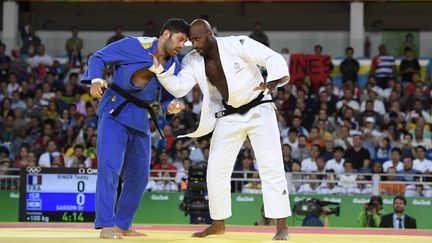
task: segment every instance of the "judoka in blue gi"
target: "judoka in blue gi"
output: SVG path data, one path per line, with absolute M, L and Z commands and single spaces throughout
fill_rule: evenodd
M 89 59 L 88 68 L 82 78 L 82 82 L 91 84 L 90 92 L 92 96 L 101 98 L 98 109 L 98 139 L 97 144 L 98 166 L 98 174 L 96 192 L 96 211 L 95 228 L 102 229 L 100 237 L 115 239 L 125 236 L 137 236 L 145 234 L 130 229 L 132 221 L 144 193 L 148 180 L 150 168 L 151 151 L 150 122 L 155 122 L 155 115 L 149 105 L 156 100 L 159 94 L 161 106 L 166 113 L 165 119 L 171 120 L 173 115 L 184 108 L 184 104 L 177 100 L 164 89 L 152 72 L 147 69 L 153 64 L 153 60 L 149 53 L 155 54 L 164 64 L 163 66 L 168 68 L 174 63 L 178 63 L 176 56 L 183 47 L 187 39 L 189 24 L 181 19 L 169 19 L 161 29 L 161 35 L 159 39 L 146 37 L 128 37 L 113 43 L 98 51 Z M 104 70 L 107 65 L 113 66 L 114 70 L 113 82 L 110 86 L 103 78 Z M 117 188 L 120 176 L 123 180 L 122 192 L 117 202 Z

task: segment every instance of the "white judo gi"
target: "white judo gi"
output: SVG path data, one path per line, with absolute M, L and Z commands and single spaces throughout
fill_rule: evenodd
M 173 76 L 173 67 L 167 71 L 157 75 L 160 82 L 171 94 L 179 98 L 184 96 L 198 83 L 203 94 L 202 110 L 198 129 L 194 132 L 183 136 L 192 137 L 198 137 L 206 135 L 214 130 L 210 146 L 207 174 L 207 180 L 210 214 L 212 219 L 217 220 L 225 219 L 231 216 L 231 203 L 230 180 L 236 158 L 245 139 L 249 135 L 257 160 L 260 177 L 262 182 L 265 216 L 269 218 L 284 218 L 291 215 L 287 184 L 284 171 L 279 132 L 275 112 L 275 106 L 271 103 L 265 103 L 251 109 L 243 115 L 233 114 L 219 118 L 215 118 L 215 113 L 226 109 L 222 106 L 222 96 L 215 86 L 208 82 L 205 71 L 204 58 L 194 50 L 184 57 L 182 64 L 182 69 L 177 76 Z M 282 56 L 269 48 L 245 36 L 233 36 L 229 37 L 216 37 L 222 66 L 225 74 L 229 93 L 227 104 L 236 108 L 248 103 L 257 97 L 261 91 L 253 91 L 263 80 L 257 65 L 266 67 L 268 73 L 267 80 L 273 81 L 289 75 L 286 63 Z M 269 94 L 264 99 L 272 99 Z M 278 85 L 282 86 L 289 81 Z

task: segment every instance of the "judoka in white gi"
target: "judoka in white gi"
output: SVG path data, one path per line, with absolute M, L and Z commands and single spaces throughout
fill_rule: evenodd
M 156 73 L 159 81 L 170 93 L 177 97 L 183 97 L 198 83 L 203 94 L 202 110 L 198 129 L 194 132 L 183 136 L 194 137 L 203 136 L 213 131 L 207 173 L 207 181 L 210 213 L 214 223 L 203 231 L 194 233 L 193 237 L 204 237 L 214 234 L 223 234 L 225 230 L 224 220 L 232 215 L 231 206 L 230 180 L 235 160 L 246 137 L 250 138 L 257 159 L 262 186 L 265 213 L 265 217 L 277 219 L 277 231 L 273 239 L 278 240 L 285 240 L 289 238 L 286 219 L 291 213 L 280 143 L 274 105 L 270 101 L 272 96 L 265 94 L 262 100 L 268 100 L 264 104 L 256 98 L 262 93 L 272 92 L 276 86 L 282 86 L 290 80 L 287 66 L 282 56 L 269 48 L 245 36 L 215 37 L 208 23 L 204 20 L 198 19 L 191 24 L 189 38 L 195 48 L 183 59 L 182 70 L 175 76 L 173 66 L 165 71 L 158 61 L 156 57 L 153 57 L 154 64 L 150 70 Z M 240 107 L 244 110 L 244 105 L 255 101 L 255 106 L 241 114 L 236 113 L 223 116 L 223 111 L 227 112 Z M 266 84 L 263 79 L 257 65 L 265 67 L 268 73 Z

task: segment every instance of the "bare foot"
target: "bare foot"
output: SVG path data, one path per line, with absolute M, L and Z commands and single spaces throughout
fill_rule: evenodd
M 211 235 L 220 235 L 225 233 L 225 229 L 224 220 L 213 220 L 213 223 L 208 227 L 204 230 L 200 232 L 196 232 L 192 234 L 192 237 L 197 237 L 202 238 Z
M 142 233 L 131 229 L 127 230 L 124 230 L 118 227 L 115 227 L 115 231 L 116 229 L 117 231 L 122 233 L 125 236 L 148 236 L 144 233 Z
M 100 234 L 100 238 L 103 239 L 122 239 L 124 235 L 113 227 L 106 227 L 108 228 L 103 228 Z
M 277 219 L 277 231 L 274 237 L 273 236 L 273 240 L 288 240 L 290 236 L 288 232 L 288 228 L 286 224 L 286 218 L 281 218 L 283 219 Z

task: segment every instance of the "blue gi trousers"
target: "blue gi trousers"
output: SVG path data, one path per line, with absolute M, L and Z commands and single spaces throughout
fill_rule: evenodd
M 96 192 L 96 211 L 95 228 L 113 227 L 116 226 L 124 230 L 130 229 L 134 216 L 144 194 L 145 189 L 147 185 L 150 171 L 151 149 L 151 139 L 149 135 L 134 129 L 130 128 L 115 120 L 107 113 L 103 112 L 99 119 L 98 130 L 97 152 L 98 158 L 98 172 Z M 121 193 L 116 206 L 119 175 L 123 180 L 123 185 Z

